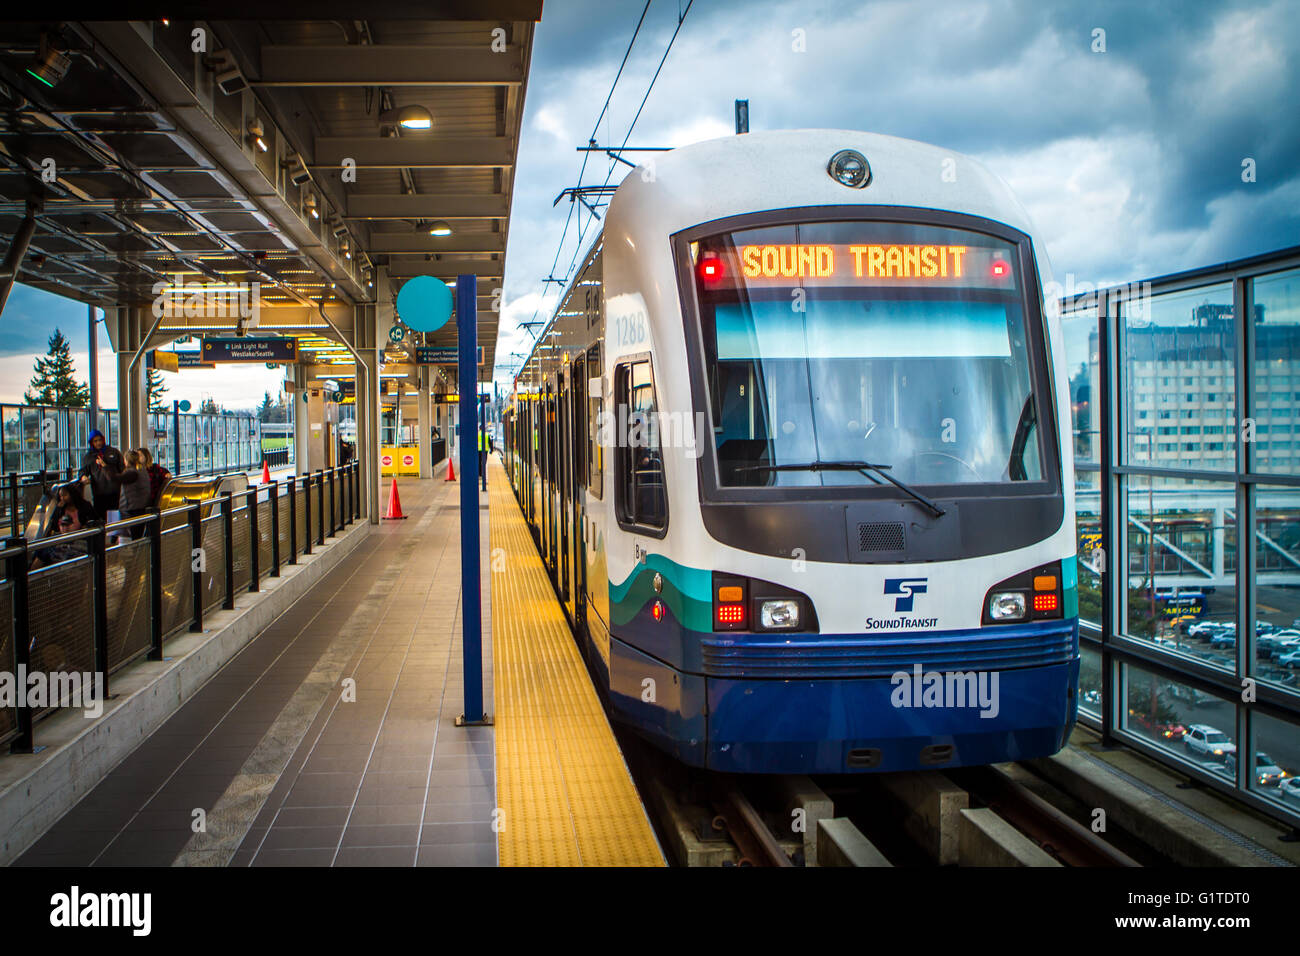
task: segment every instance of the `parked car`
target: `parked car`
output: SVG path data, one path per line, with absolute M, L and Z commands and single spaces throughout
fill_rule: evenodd
M 1235 647 L 1236 639 L 1235 633 L 1229 632 L 1221 632 L 1212 637 L 1209 645 L 1213 648 L 1231 648 Z
M 1257 648 L 1259 656 L 1275 658 L 1294 650 L 1300 650 L 1300 637 L 1279 637 L 1275 635 L 1268 635 L 1257 639 Z
M 1175 721 L 1163 722 L 1158 719 L 1130 709 L 1129 713 L 1132 723 L 1154 736 L 1173 742 L 1182 739 L 1188 730 L 1185 726 Z
M 1218 633 L 1219 629 L 1218 625 L 1213 622 L 1201 622 L 1190 625 L 1185 632 L 1191 637 L 1202 639 L 1210 639 Z
M 1282 654 L 1276 658 L 1276 664 L 1281 667 L 1292 668 L 1300 667 L 1300 649 L 1293 649 Z
M 1282 768 L 1263 752 L 1256 752 L 1254 770 L 1255 782 L 1261 786 L 1277 786 L 1286 775 Z M 1226 754 L 1224 758 L 1225 769 L 1231 774 L 1236 774 L 1236 752 Z
M 1199 756 L 1222 760 L 1227 754 L 1236 752 L 1236 747 L 1227 735 L 1216 728 L 1207 725 L 1195 724 L 1189 727 L 1183 739 L 1186 749 L 1191 753 Z
M 1280 782 L 1278 790 L 1278 796 L 1284 803 L 1293 803 L 1300 807 L 1300 777 L 1287 777 Z

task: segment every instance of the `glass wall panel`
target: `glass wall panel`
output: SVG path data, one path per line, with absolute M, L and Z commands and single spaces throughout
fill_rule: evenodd
M 1100 432 L 1098 340 L 1098 309 L 1094 306 L 1064 313 L 1061 318 L 1073 422 L 1074 455 L 1076 462 L 1100 462 L 1099 436 Z
M 7 473 L 21 471 L 21 410 L 20 406 L 6 405 L 0 408 L 0 431 L 3 437 L 3 470 Z
M 1102 691 L 1101 654 L 1086 645 L 1081 645 L 1080 652 L 1079 701 L 1079 709 L 1096 719 L 1101 720 Z
M 1263 680 L 1296 690 L 1300 666 L 1300 487 L 1257 485 L 1255 506 L 1256 674 Z
M 1121 359 L 1123 363 L 1120 448 L 1127 464 L 1207 470 L 1234 470 L 1235 374 L 1236 355 L 1232 283 L 1225 282 L 1202 288 L 1158 295 L 1125 303 Z
M 1253 280 L 1255 353 L 1251 368 L 1255 406 L 1252 412 L 1256 422 L 1254 471 L 1289 474 L 1300 474 L 1300 270 L 1290 270 Z
M 1100 492 L 1096 484 L 1097 472 L 1076 471 L 1076 533 L 1080 619 L 1100 626 L 1101 621 L 1101 530 Z M 1092 484 L 1086 484 L 1091 478 Z
M 1254 762 L 1247 786 L 1259 796 L 1278 802 L 1292 811 L 1300 814 L 1300 724 L 1287 722 L 1262 714 L 1256 714 L 1251 718 L 1252 737 L 1254 745 Z M 1229 764 L 1235 764 L 1235 754 Z
M 1127 538 L 1127 583 L 1125 632 L 1128 636 L 1152 641 L 1156 645 L 1192 656 L 1235 672 L 1237 591 L 1231 556 L 1235 549 L 1235 537 L 1227 532 L 1235 527 L 1235 486 L 1228 482 L 1205 482 L 1163 477 L 1129 476 L 1124 480 L 1128 495 Z
M 1157 675 L 1133 665 L 1124 665 L 1126 707 L 1122 722 L 1124 727 L 1149 743 L 1187 758 L 1202 769 L 1227 778 L 1232 776 L 1224 761 L 1235 752 L 1234 732 L 1236 716 L 1234 703 Z

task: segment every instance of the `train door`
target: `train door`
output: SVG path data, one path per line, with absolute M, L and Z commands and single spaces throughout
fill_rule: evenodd
M 548 564 L 553 582 L 558 586 L 557 567 L 557 513 L 558 495 L 557 462 L 558 428 L 556 402 L 557 387 L 554 381 L 548 384 L 545 420 L 547 481 L 545 486 L 547 517 L 547 530 L 546 537 Z
M 536 530 L 538 519 L 536 504 L 537 456 L 538 452 L 537 413 L 536 392 L 530 394 L 525 406 L 526 414 L 523 423 L 524 432 L 521 436 L 522 445 L 526 462 L 526 511 L 530 529 L 536 540 Z
M 536 457 L 537 463 L 536 500 L 538 539 L 538 550 L 545 564 L 548 558 L 547 545 L 549 524 L 547 503 L 549 499 L 547 488 L 548 476 L 547 452 L 549 435 L 546 423 L 546 412 L 549 405 L 549 387 L 544 385 L 539 387 L 535 418 L 537 449 Z
M 586 457 L 588 436 L 587 417 L 587 378 L 585 358 L 580 355 L 571 366 L 572 418 L 572 445 L 571 470 L 573 478 L 572 513 L 573 536 L 574 618 L 580 638 L 586 627 L 587 560 L 586 555 L 587 522 L 586 511 L 587 466 Z
M 570 384 L 568 369 L 562 366 L 557 376 L 557 442 L 556 446 L 557 498 L 557 559 L 558 589 L 567 612 L 573 614 L 573 603 L 570 591 L 570 555 L 569 548 L 572 487 L 569 465 L 571 441 Z

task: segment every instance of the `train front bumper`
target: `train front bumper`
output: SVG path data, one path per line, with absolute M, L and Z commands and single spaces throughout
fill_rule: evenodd
M 611 643 L 610 692 L 614 713 L 685 763 L 720 771 L 743 773 L 845 773 L 907 771 L 1030 759 L 1056 753 L 1064 745 L 1076 720 L 1078 670 L 1077 622 L 1059 620 L 1014 628 L 932 634 L 924 649 L 914 642 L 865 640 L 859 635 L 822 635 L 780 665 L 759 643 L 740 640 L 711 662 L 706 649 L 704 674 L 685 673 L 615 638 Z M 815 672 L 804 676 L 790 671 L 807 666 Z

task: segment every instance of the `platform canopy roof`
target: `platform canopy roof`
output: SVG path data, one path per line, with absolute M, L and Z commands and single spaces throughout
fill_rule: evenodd
M 7 254 L 30 216 L 30 240 L 16 280 L 99 306 L 149 305 L 159 282 L 260 283 L 267 328 L 276 328 L 275 305 L 301 317 L 323 300 L 328 309 L 376 300 L 375 269 L 386 266 L 391 298 L 410 277 L 429 274 L 448 280 L 465 271 L 480 275 L 479 338 L 490 370 L 498 326 L 492 293 L 502 278 L 524 93 L 540 0 L 381 3 L 169 4 L 166 12 L 128 3 L 110 9 L 138 20 L 0 21 L 0 246 Z M 454 331 L 432 335 L 429 344 L 446 344 Z

